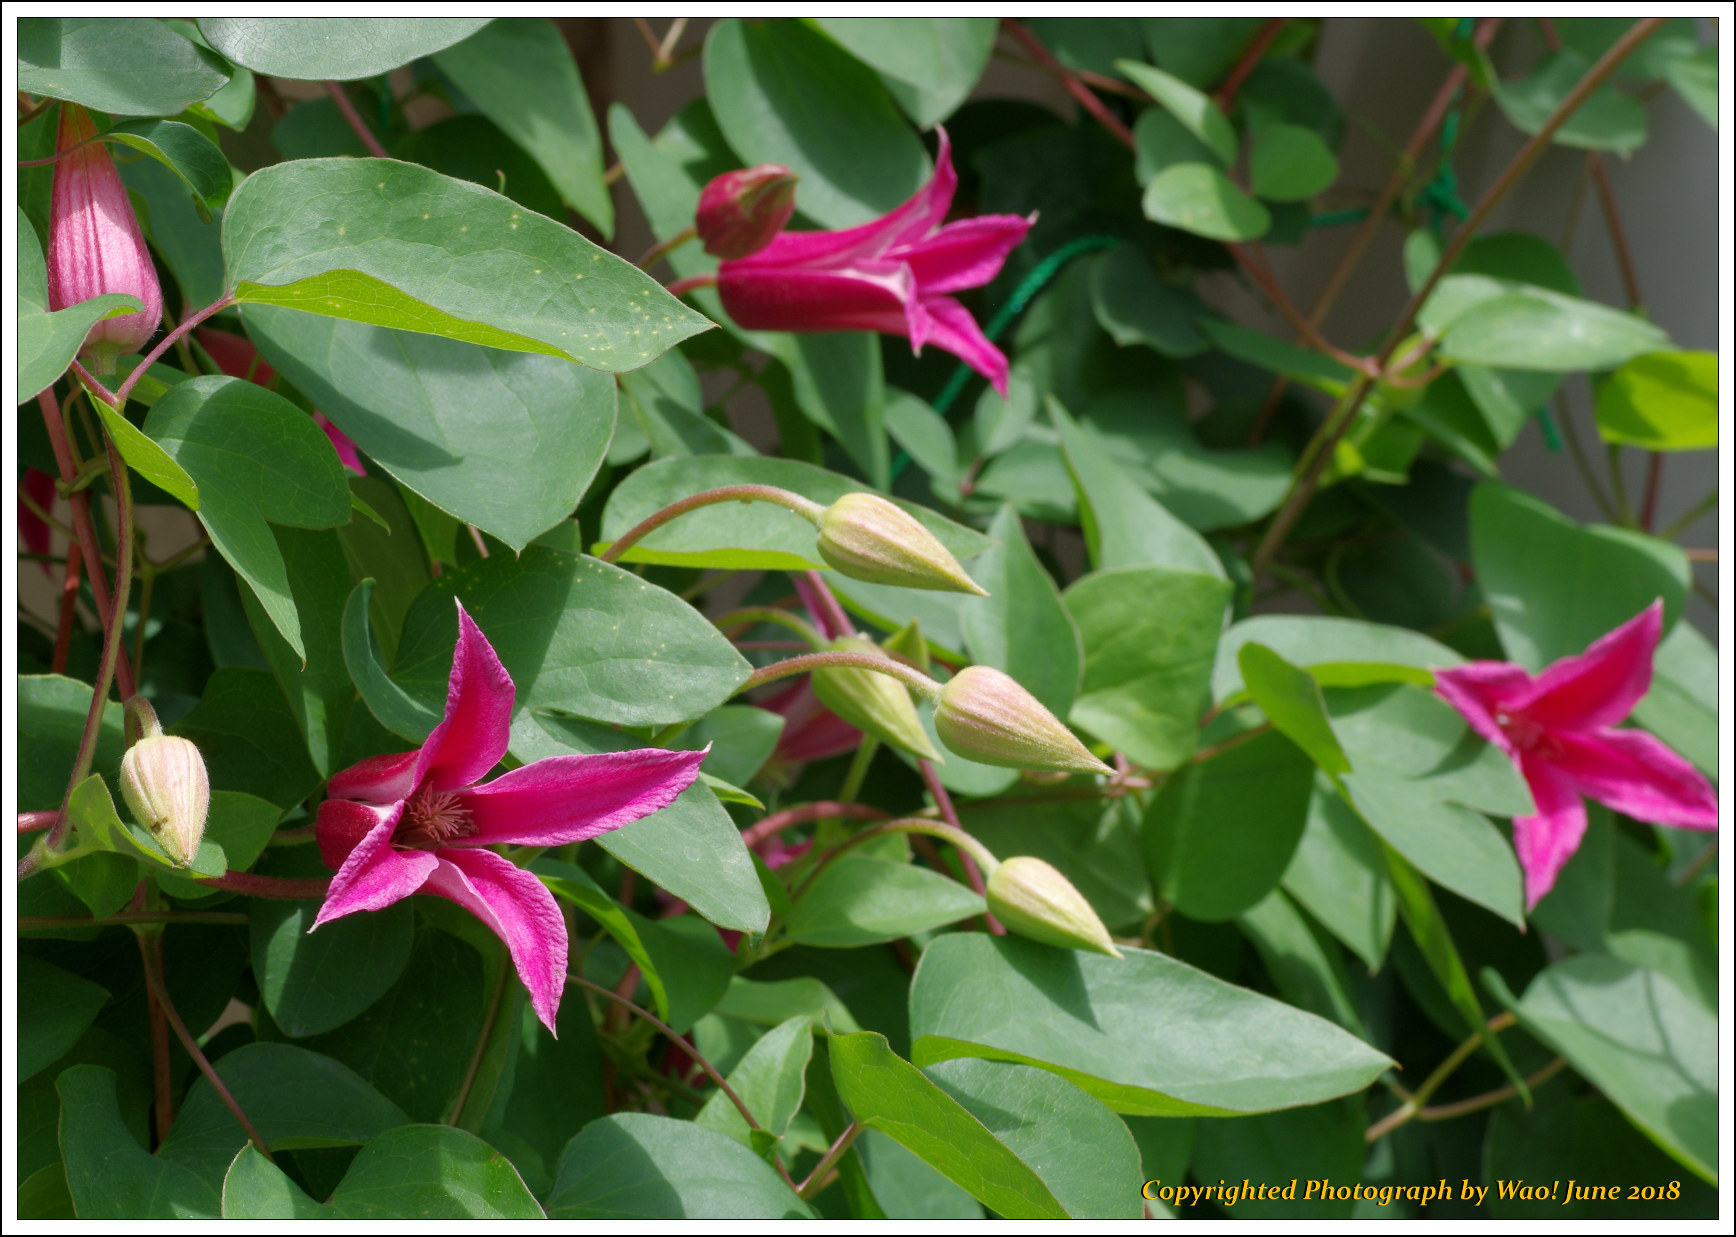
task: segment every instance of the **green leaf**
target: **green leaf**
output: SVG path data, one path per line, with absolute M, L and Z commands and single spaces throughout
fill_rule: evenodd
M 1657 598 L 1664 599 L 1666 632 L 1681 614 L 1690 577 L 1688 562 L 1679 547 L 1635 531 L 1600 525 L 1579 526 L 1534 497 L 1498 483 L 1483 483 L 1473 491 L 1470 508 L 1473 562 L 1504 649 L 1513 660 L 1535 672 L 1562 656 L 1582 653 L 1592 642 L 1632 618 Z
M 1659 644 L 1654 657 L 1652 687 L 1633 710 L 1632 718 L 1713 777 L 1718 774 L 1717 716 L 1717 649 L 1691 624 L 1679 623 Z
M 1158 173 L 1174 164 L 1191 163 L 1210 165 L 1216 161 L 1215 153 L 1170 112 L 1160 108 L 1148 108 L 1141 112 L 1133 128 L 1135 147 L 1135 178 L 1141 186 L 1148 184 Z
M 214 1063 L 216 1071 L 267 1145 L 275 1150 L 347 1146 L 368 1142 L 389 1129 L 408 1124 L 408 1117 L 343 1065 L 324 1056 L 284 1043 L 251 1043 L 236 1049 Z M 170 1133 L 157 1152 L 162 1161 L 187 1167 L 217 1189 L 246 1137 L 230 1109 L 202 1077 L 189 1090 Z
M 18 90 L 64 99 L 107 113 L 134 116 L 172 115 L 216 93 L 229 79 L 220 62 L 163 23 L 151 19 L 118 21 L 107 16 L 91 18 L 25 17 L 18 22 Z
M 680 1034 L 685 1034 L 700 1017 L 709 1012 L 727 988 L 734 971 L 734 957 L 713 926 L 692 915 L 660 920 L 649 920 L 628 909 L 625 913 L 634 925 L 646 951 L 669 993 L 669 1025 Z
M 1196 1122 L 1190 1171 L 1198 1182 L 1250 1178 L 1255 1182 L 1286 1183 L 1285 1197 L 1243 1197 L 1235 1203 L 1231 1216 L 1269 1220 L 1348 1219 L 1357 1204 L 1351 1197 L 1324 1199 L 1317 1188 L 1312 1199 L 1304 1197 L 1311 1183 L 1332 1181 L 1335 1193 L 1339 1182 L 1356 1180 L 1361 1175 L 1368 1148 L 1364 1140 L 1365 1121 L 1360 1103 L 1342 1101 L 1233 1120 Z M 1302 1190 L 1292 1195 L 1287 1183 L 1298 1177 L 1305 1183 Z
M 285 1035 L 298 1038 L 323 1033 L 351 1021 L 393 987 L 409 962 L 413 947 L 415 918 L 411 904 L 402 901 L 381 911 L 350 914 L 311 930 L 320 906 L 313 902 L 295 902 L 258 898 L 250 904 L 251 956 L 261 997 L 274 1022 Z
M 1197 321 L 1198 328 L 1219 348 L 1236 358 L 1305 384 L 1335 397 L 1343 394 L 1352 378 L 1350 369 L 1338 361 L 1315 351 L 1215 317 L 1200 317 Z
M 723 705 L 695 723 L 673 740 L 672 745 L 683 750 L 699 750 L 712 746 L 702 770 L 738 787 L 749 782 L 770 757 L 784 728 L 784 718 L 769 710 L 747 705 Z
M 193 740 L 200 748 L 213 789 L 236 790 L 259 798 L 286 810 L 302 802 L 322 780 L 310 761 L 294 718 L 271 676 L 258 670 L 230 666 L 211 675 L 200 703 L 166 732 Z
M 150 245 L 179 286 L 179 302 L 182 307 L 200 308 L 216 301 L 225 290 L 220 227 L 217 222 L 221 212 L 205 208 L 203 218 L 180 178 L 155 160 L 135 160 L 119 166 L 124 185 L 143 202 L 142 221 L 147 222 Z M 133 397 L 142 401 L 149 381 L 141 381 Z M 172 306 L 177 298 L 166 293 L 166 302 Z
M 1517 1002 L 1497 977 L 1485 972 L 1485 980 L 1518 1017 L 1522 1026 L 1562 1055 L 1665 1151 L 1707 1181 L 1716 1184 L 1718 1155 L 1718 1034 L 1715 1016 L 1662 975 L 1612 957 L 1586 954 L 1553 964 L 1534 979 Z
M 1364 1040 L 1373 1038 L 1364 1024 L 1338 949 L 1322 938 L 1282 889 L 1276 889 L 1237 919 L 1243 933 L 1252 940 L 1279 991 L 1296 1006 L 1333 1021 Z
M 769 1027 L 799 1015 L 806 1018 L 816 1030 L 830 1029 L 840 1032 L 853 1032 L 860 1029 L 850 1011 L 825 983 L 810 976 L 774 981 L 755 981 L 739 975 L 732 979 L 725 995 L 713 1009 L 717 1014 Z
M 700 915 L 719 927 L 750 933 L 764 933 L 771 913 L 766 894 L 738 828 L 709 787 L 699 783 L 689 787 L 670 806 L 599 837 L 596 842 L 620 861 L 689 905 Z M 624 750 L 635 745 L 625 734 L 575 721 L 531 713 L 514 726 L 510 750 L 515 758 L 527 761 L 564 753 Z
M 778 505 L 762 502 L 731 502 L 705 507 L 675 519 L 626 550 L 621 561 L 736 569 L 801 570 L 824 568 L 816 546 L 816 530 L 810 522 Z M 647 516 L 692 493 L 735 484 L 760 484 L 780 487 L 826 505 L 850 492 L 876 492 L 851 479 L 795 460 L 714 455 L 663 459 L 637 469 L 612 492 L 604 512 L 598 552 Z M 980 553 L 991 543 L 983 535 L 907 501 L 893 499 L 961 559 Z
M 1078 494 L 1081 524 L 1094 567 L 1101 571 L 1126 567 L 1163 566 L 1224 578 L 1222 565 L 1205 541 L 1149 496 L 1119 464 L 1092 427 L 1074 420 L 1052 395 L 1047 405 L 1061 437 L 1067 466 Z
M 541 353 L 613 372 L 637 367 L 711 324 L 631 265 L 566 228 L 490 190 L 413 165 L 389 160 L 341 158 L 290 161 L 259 170 L 236 191 L 224 213 L 223 244 L 227 275 L 240 303 L 285 305 L 308 312 L 516 351 Z
M 486 18 L 363 18 L 322 16 L 315 18 L 200 18 L 198 27 L 210 46 L 228 59 L 264 75 L 306 81 L 353 80 L 380 75 L 463 40 L 490 20 Z
M 19 675 L 17 680 L 17 755 L 15 767 L 18 811 L 57 810 L 61 805 L 91 706 L 92 686 L 60 675 Z M 106 702 L 100 722 L 92 772 L 115 777 L 126 746 L 123 730 L 123 709 L 119 702 Z
M 298 657 L 306 657 L 282 559 L 266 521 L 306 528 L 330 527 L 348 521 L 351 508 L 344 470 L 329 440 L 312 420 L 283 397 L 252 383 L 221 376 L 198 378 L 179 384 L 154 404 L 144 430 L 201 487 L 199 517 L 217 549 L 247 583 Z
M 1084 656 L 1078 631 L 1053 582 L 1032 551 L 1014 506 L 1004 504 L 988 528 L 988 536 L 997 542 L 972 563 L 972 576 L 990 596 L 968 598 L 961 607 L 962 628 L 973 660 L 1007 672 L 1058 717 L 1066 717 L 1078 692 Z
M 400 687 L 386 674 L 372 639 L 368 616 L 374 581 L 365 578 L 352 591 L 346 603 L 342 620 L 342 645 L 345 667 L 374 718 L 389 731 L 413 742 L 422 742 L 440 722 L 442 715 Z
M 1147 767 L 1163 770 L 1175 769 L 1195 750 L 1199 720 L 1208 705 L 1208 685 L 1214 651 L 1231 590 L 1227 580 L 1193 571 L 1154 566 L 1095 571 L 1070 585 L 1063 599 L 1080 633 L 1084 652 L 1084 680 L 1068 719 Z
M 1169 72 L 1200 89 L 1210 87 L 1232 68 L 1265 23 L 1261 17 L 1141 18 L 1145 44 L 1153 60 Z
M 1336 775 L 1349 773 L 1352 768 L 1332 728 L 1318 682 L 1305 671 L 1297 668 L 1264 645 L 1248 641 L 1238 650 L 1237 659 L 1247 690 L 1274 726 L 1305 752 L 1325 772 Z
M 1187 765 L 1166 781 L 1147 811 L 1143 827 L 1146 862 L 1158 893 L 1189 918 L 1207 921 L 1230 920 L 1262 900 L 1277 884 L 1291 860 L 1305 825 L 1313 774 L 1312 761 L 1283 734 L 1268 732 L 1234 742 L 1212 758 Z
M 1003 1144 L 1035 1171 L 1071 1218 L 1140 1219 L 1139 1187 L 1141 1183 L 1138 1149 L 1124 1124 L 1099 1101 L 1056 1074 L 1030 1066 L 977 1059 L 955 1059 L 934 1064 L 923 1071 L 931 1081 L 975 1117 Z
M 1715 448 L 1718 444 L 1717 406 L 1718 386 L 1718 359 L 1714 352 L 1658 352 L 1634 358 L 1619 368 L 1599 387 L 1596 404 L 1598 432 L 1605 441 L 1657 451 L 1676 451 Z
M 1520 291 L 1483 300 L 1454 319 L 1441 342 L 1442 355 L 1457 363 L 1556 372 L 1611 369 L 1640 355 L 1668 348 L 1668 334 L 1640 318 L 1593 302 L 1531 288 Z
M 1141 923 L 1152 913 L 1153 904 L 1141 857 L 1138 830 L 1139 814 L 1130 800 L 1030 796 L 999 803 L 971 804 L 965 823 L 969 831 L 999 856 L 1029 855 L 1050 863 L 1068 879 L 1112 931 Z
M 1072 1081 L 1117 1112 L 1151 1116 L 1230 1115 L 1310 1104 L 1361 1090 L 1391 1064 L 1387 1058 L 1328 1022 L 1222 981 L 1161 954 L 1125 946 L 1122 960 L 981 934 L 957 933 L 941 937 L 926 947 L 912 983 L 910 1013 L 914 1059 L 927 1064 L 955 1057 L 978 1057 L 1037 1065 Z M 1226 1058 L 1245 1063 L 1231 1076 L 1222 1067 Z
M 276 805 L 251 795 L 227 790 L 213 790 L 211 797 L 204 839 L 220 847 L 226 862 L 226 870 L 244 871 L 251 867 L 269 843 L 283 813 Z M 175 873 L 163 873 L 158 878 L 162 888 L 173 896 L 187 898 L 202 898 L 211 895 L 212 890 Z
M 101 776 L 93 774 L 78 784 L 67 798 L 66 811 L 79 846 L 114 852 L 124 857 L 144 860 L 164 868 L 176 869 L 185 867 L 198 876 L 218 876 L 226 870 L 226 861 L 221 847 L 208 840 L 202 841 L 190 865 L 183 865 L 180 860 L 168 854 L 157 840 L 143 826 L 121 822 L 106 785 Z M 75 892 L 90 902 L 91 887 L 75 882 Z M 105 871 L 103 883 L 106 888 L 112 880 L 114 873 Z M 93 913 L 111 914 L 113 907 L 100 911 L 93 905 Z
M 191 125 L 175 120 L 149 119 L 122 123 L 104 133 L 101 140 L 139 150 L 162 164 L 175 174 L 206 210 L 217 210 L 223 206 L 232 191 L 232 174 L 228 161 L 216 144 Z
M 1261 198 L 1282 202 L 1305 201 L 1325 191 L 1337 180 L 1339 171 L 1337 160 L 1320 136 L 1312 129 L 1282 123 L 1267 125 L 1256 132 L 1249 165 L 1251 188 Z
M 1371 973 L 1381 969 L 1396 921 L 1397 907 L 1380 848 L 1367 827 L 1322 774 L 1317 774 L 1302 837 L 1280 886 L 1363 961 Z
M 1193 323 L 1206 309 L 1185 287 L 1160 279 L 1145 256 L 1132 246 L 1122 246 L 1092 259 L 1091 304 L 1098 323 L 1119 345 L 1143 344 L 1166 356 L 1181 358 L 1204 352 L 1210 345 Z
M 94 397 L 91 401 L 122 457 L 132 469 L 194 511 L 200 508 L 198 487 L 186 470 L 165 450 L 102 400 Z
M 491 22 L 463 41 L 435 53 L 432 59 L 482 112 L 534 158 L 563 197 L 608 238 L 613 232 L 613 207 L 604 177 L 602 140 L 574 59 L 559 28 L 542 19 L 505 19 Z
M 1718 113 L 1717 107 L 1719 78 L 1717 48 L 1709 44 L 1689 55 L 1673 58 L 1666 64 L 1665 77 L 1681 98 L 1709 125 L 1716 129 Z
M 78 1041 L 109 997 L 108 990 L 29 954 L 19 954 L 17 966 L 18 991 L 28 996 L 18 1004 L 17 1045 L 18 1082 L 22 1083 L 60 1058 Z
M 706 39 L 704 63 L 707 93 L 721 130 L 744 163 L 774 162 L 789 167 L 801 177 L 797 200 L 802 213 L 827 228 L 844 228 L 869 222 L 906 201 L 930 176 L 928 157 L 873 71 L 818 31 L 798 22 L 744 22 L 733 18 L 718 22 Z
M 814 1209 L 794 1194 L 763 1159 L 726 1136 L 692 1122 L 641 1113 L 619 1113 L 590 1123 L 567 1144 L 556 1169 L 554 1186 L 546 1198 L 551 1219 L 781 1218 L 786 1219 L 817 1219 Z
M 1116 60 L 1115 66 L 1122 74 L 1150 95 L 1181 122 L 1190 132 L 1210 149 L 1224 167 L 1235 164 L 1238 147 L 1235 131 L 1221 110 L 1211 98 L 1178 77 L 1149 65 L 1129 60 Z
M 1270 229 L 1273 220 L 1267 209 L 1236 186 L 1221 170 L 1203 163 L 1176 163 L 1162 170 L 1147 184 L 1142 203 L 1144 214 L 1152 221 L 1215 240 L 1232 242 L 1258 239 Z
M 1607 85 L 1596 91 L 1575 110 L 1551 138 L 1555 144 L 1582 149 L 1614 152 L 1626 158 L 1645 143 L 1648 128 L 1643 104 Z M 1583 53 L 1568 47 L 1546 56 L 1526 78 L 1497 84 L 1494 98 L 1511 123 L 1524 133 L 1536 135 L 1569 94 L 1586 76 L 1592 64 Z
M 911 1064 L 894 1055 L 882 1034 L 864 1032 L 852 1035 L 834 1035 L 828 1040 L 832 1074 L 838 1093 L 860 1126 L 887 1134 L 985 1204 L 1009 1219 L 1067 1219 L 1068 1213 L 1040 1177 L 969 1110 Z
M 535 861 L 531 869 L 556 895 L 572 903 L 604 929 L 639 967 L 652 997 L 655 1011 L 662 1020 L 667 1021 L 671 1018 L 667 985 L 641 938 L 637 919 L 604 891 L 582 868 L 544 855 Z
M 795 404 L 809 421 L 832 435 L 872 483 L 883 489 L 890 487 L 890 462 L 883 422 L 884 386 L 879 336 L 872 332 L 775 333 L 766 338 L 766 347 L 789 371 Z
M 330 1205 L 333 1218 L 382 1220 L 403 1218 L 524 1220 L 544 1218 L 544 1213 L 507 1157 L 469 1132 L 442 1125 L 406 1125 L 383 1132 L 361 1149 L 334 1194 Z
M 813 1022 L 804 1014 L 786 1020 L 761 1037 L 728 1076 L 729 1083 L 766 1132 L 781 1140 L 802 1103 L 805 1092 L 804 1077 L 813 1049 Z M 696 1124 L 725 1134 L 743 1144 L 751 1146 L 750 1129 L 737 1108 L 720 1089 L 711 1095 L 694 1119 Z
M 333 1218 L 330 1208 L 313 1200 L 278 1167 L 248 1142 L 237 1154 L 224 1177 L 222 1188 L 221 1209 L 222 1218 L 244 1220 L 312 1220 Z
M 989 62 L 998 28 L 994 18 L 974 17 L 951 18 L 877 17 L 872 19 L 819 17 L 811 20 L 854 56 L 878 71 L 881 82 L 910 119 L 925 130 L 946 119 L 966 100 Z
M 246 311 L 249 332 L 266 358 L 394 478 L 442 510 L 497 537 L 517 551 L 572 513 L 602 463 L 616 419 L 615 383 L 607 374 L 548 358 L 274 308 L 258 307 Z
M 858 1172 L 862 1174 L 871 1207 L 852 1201 L 850 1214 L 856 1218 L 885 1215 L 906 1219 L 955 1219 L 982 1220 L 984 1208 L 969 1194 L 901 1144 L 876 1129 L 863 1130 L 846 1154 L 844 1164 L 859 1159 Z M 847 1178 L 841 1165 L 840 1179 Z
M 1246 690 L 1238 660 L 1241 647 L 1250 642 L 1259 642 L 1299 667 L 1307 669 L 1322 686 L 1349 686 L 1392 681 L 1433 684 L 1432 668 L 1457 666 L 1463 661 L 1459 654 L 1424 635 L 1396 627 L 1334 617 L 1262 615 L 1237 622 L 1222 634 L 1212 677 L 1212 698 L 1222 704 Z
M 60 1146 L 66 1169 L 66 1183 L 79 1218 L 120 1220 L 216 1218 L 220 1209 L 216 1188 L 183 1165 L 147 1153 L 137 1142 L 119 1114 L 113 1071 L 85 1063 L 62 1072 L 56 1083 L 61 1105 Z
M 428 703 L 444 699 L 456 636 L 455 595 L 488 638 L 516 686 L 519 708 L 560 710 L 601 721 L 629 725 L 667 724 L 703 715 L 730 697 L 748 677 L 750 668 L 724 637 L 685 602 L 613 565 L 533 545 L 516 560 L 498 555 L 434 579 L 417 599 L 406 618 L 399 651 L 397 679 L 412 696 Z
M 983 897 L 962 885 L 926 868 L 865 855 L 847 855 L 828 865 L 796 899 L 785 924 L 790 940 L 817 946 L 847 948 L 895 940 L 985 912 Z

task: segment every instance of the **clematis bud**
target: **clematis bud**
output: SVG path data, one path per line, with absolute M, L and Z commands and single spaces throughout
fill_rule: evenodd
M 899 680 L 872 670 L 832 666 L 812 671 L 812 686 L 819 701 L 840 718 L 869 735 L 929 759 L 939 761 L 943 759 L 930 742 L 906 687 Z M 882 656 L 882 650 L 866 637 L 848 636 L 830 642 L 828 650 Z
M 695 218 L 695 228 L 706 252 L 723 259 L 740 259 L 767 247 L 787 223 L 794 211 L 796 177 L 788 168 L 774 164 L 764 164 L 721 174 L 710 181 L 701 192 Z
M 954 557 L 919 521 L 888 500 L 869 493 L 851 493 L 840 498 L 824 511 L 818 522 L 818 549 L 827 563 L 846 576 L 863 581 L 920 589 L 951 591 L 987 595 L 966 573 Z
M 1112 769 L 1090 753 L 1064 724 L 1008 674 L 987 666 L 977 665 L 966 668 L 942 686 L 935 712 L 935 728 L 942 742 L 953 752 L 979 763 L 1007 767 L 1110 774 Z
M 986 897 L 989 909 L 1009 931 L 1046 944 L 1103 953 L 1118 958 L 1122 956 L 1089 903 L 1059 871 L 1045 861 L 1034 857 L 1016 856 L 1003 861 L 987 876 Z
M 162 296 L 155 270 L 123 184 L 105 144 L 93 142 L 62 158 L 54 166 L 47 261 L 49 309 L 59 310 L 103 294 L 122 293 L 138 297 L 144 312 L 129 313 L 95 323 L 79 353 L 100 376 L 112 373 L 118 356 L 139 351 L 157 330 L 162 314 Z M 73 103 L 62 103 L 56 147 L 62 152 L 98 134 L 86 110 Z
M 169 855 L 183 866 L 189 865 L 198 851 L 206 825 L 210 799 L 207 770 L 197 746 L 187 739 L 164 735 L 149 703 L 136 696 L 126 705 L 144 733 L 121 758 L 121 790 L 136 822 L 145 827 Z

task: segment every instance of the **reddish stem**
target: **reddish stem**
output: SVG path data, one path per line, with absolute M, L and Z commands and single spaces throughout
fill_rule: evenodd
M 167 1138 L 173 1123 L 174 1113 L 168 1022 L 163 1002 L 159 998 L 157 985 L 152 981 L 154 945 L 161 939 L 159 935 L 140 932 L 137 937 L 147 981 L 146 992 L 152 1054 L 153 1098 L 157 1145 L 161 1145 Z M 160 957 L 155 964 L 160 966 Z
M 218 877 L 195 877 L 196 882 L 207 887 L 252 896 L 283 900 L 308 900 L 323 899 L 329 891 L 330 878 L 308 879 L 278 878 L 245 872 L 232 871 Z
M 939 779 L 933 763 L 925 758 L 918 758 L 918 766 L 924 781 L 934 799 L 943 820 L 959 833 L 964 833 L 955 807 L 946 789 Z M 986 895 L 986 885 L 979 866 L 969 851 L 961 847 L 957 851 L 963 870 L 972 889 L 980 896 Z M 984 918 L 988 931 L 995 935 L 1006 935 L 1006 930 L 991 912 L 985 911 Z
M 1036 36 L 1015 19 L 1002 17 L 1002 27 L 1016 38 L 1044 68 L 1059 79 L 1070 95 L 1110 133 L 1132 150 L 1136 144 L 1132 133 L 1080 79 L 1078 75 L 1060 64 Z
M 19 814 L 17 830 L 20 834 L 39 831 L 51 828 L 61 815 L 60 811 L 33 811 Z
M 185 318 L 164 336 L 162 340 L 141 360 L 111 398 L 97 387 L 99 393 L 118 411 L 122 409 L 135 385 L 162 354 L 195 327 L 218 312 L 235 304 L 234 295 L 226 293 L 210 305 Z
M 1220 87 L 1218 94 L 1218 105 L 1226 111 L 1231 107 L 1241 87 L 1288 22 L 1289 18 L 1274 18 L 1269 20 L 1244 51 L 1240 59 Z
M 833 801 L 819 801 L 790 808 L 768 815 L 742 832 L 742 841 L 750 850 L 787 828 L 821 819 L 843 817 L 864 820 L 877 820 L 890 819 L 890 813 L 864 804 Z
M 390 157 L 378 138 L 362 119 L 340 83 L 327 80 L 324 86 L 348 124 L 371 155 L 382 159 Z
M 666 290 L 672 295 L 679 297 L 686 293 L 700 288 L 717 286 L 717 278 L 715 274 L 705 273 L 682 279 L 677 280 L 666 285 Z
M 1647 478 L 1640 516 L 1640 526 L 1648 534 L 1655 528 L 1657 505 L 1661 488 L 1663 457 L 1662 452 L 1651 452 Z
M 79 543 L 75 540 L 68 546 L 63 587 L 59 611 L 55 644 L 51 661 L 51 673 L 64 674 L 67 666 L 74 618 L 82 573 L 82 553 Z
M 810 610 L 828 629 L 825 633 L 833 638 L 854 634 L 855 628 L 848 615 L 820 572 L 811 570 L 792 578 L 799 595 Z

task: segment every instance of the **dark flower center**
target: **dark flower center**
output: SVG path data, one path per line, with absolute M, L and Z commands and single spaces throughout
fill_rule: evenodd
M 435 849 L 475 835 L 480 830 L 454 793 L 435 791 L 431 785 L 423 784 L 406 802 L 403 814 L 393 839 L 395 845 L 417 849 Z
M 1556 745 L 1550 737 L 1546 729 L 1522 713 L 1511 713 L 1505 710 L 1497 710 L 1493 716 L 1497 724 L 1518 750 L 1536 752 L 1540 755 L 1549 755 L 1556 749 Z

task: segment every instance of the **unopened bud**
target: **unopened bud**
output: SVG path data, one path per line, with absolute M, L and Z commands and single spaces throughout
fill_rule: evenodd
M 52 189 L 47 260 L 49 308 L 56 311 L 103 294 L 122 293 L 139 298 L 144 310 L 99 321 L 91 329 L 79 353 L 99 375 L 112 373 L 118 356 L 139 351 L 156 332 L 162 316 L 162 296 L 156 272 L 124 186 L 105 143 L 92 142 L 56 161 Z M 97 135 L 96 126 L 84 109 L 73 103 L 62 103 L 56 149 L 62 152 Z
M 1103 924 L 1083 895 L 1055 868 L 1039 858 L 1018 855 L 1002 862 L 989 874 L 985 889 L 989 909 L 1009 931 L 1036 941 L 1064 948 L 1087 950 L 1122 957 Z
M 790 219 L 794 209 L 797 178 L 786 166 L 764 164 L 721 174 L 710 181 L 701 192 L 695 216 L 695 228 L 706 252 L 723 259 L 740 259 L 767 247 Z
M 895 586 L 988 595 L 968 576 L 952 554 L 918 520 L 888 500 L 869 493 L 851 493 L 840 498 L 824 511 L 818 522 L 818 549 L 827 564 L 850 578 Z
M 943 760 L 930 742 L 906 687 L 899 680 L 877 671 L 844 666 L 829 666 L 812 671 L 812 686 L 817 697 L 832 712 L 864 733 L 931 760 Z M 852 636 L 833 640 L 827 650 L 884 657 L 882 650 L 866 637 Z
M 1087 750 L 1061 721 L 1010 676 L 992 667 L 978 665 L 967 667 L 942 686 L 935 713 L 935 728 L 942 742 L 951 750 L 978 763 L 1006 767 L 1108 774 L 1114 771 Z
M 139 723 L 144 735 L 126 750 L 121 763 L 120 788 L 136 822 L 146 828 L 169 855 L 182 866 L 190 865 L 199 848 L 206 827 L 210 798 L 207 770 L 197 746 L 188 739 L 163 734 L 150 704 L 136 696 L 126 706 Z

